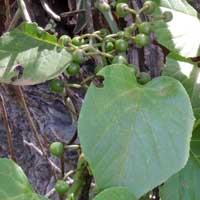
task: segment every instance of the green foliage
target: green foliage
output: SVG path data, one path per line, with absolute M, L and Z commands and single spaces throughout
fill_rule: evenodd
M 107 199 L 114 200 L 137 200 L 135 196 L 131 193 L 130 192 L 127 188 L 123 187 L 113 187 L 108 189 L 107 189 L 98 194 L 93 200 L 109 200 Z
M 71 54 L 68 53 L 64 47 L 58 45 L 57 40 L 55 36 L 51 35 L 44 31 L 35 24 L 23 23 L 17 28 L 10 32 L 4 34 L 0 39 L 0 82 L 13 84 L 18 85 L 31 85 L 39 83 L 44 82 L 57 76 L 65 70 L 67 66 L 71 61 Z
M 169 11 L 172 13 L 173 17 L 172 21 L 167 23 L 162 20 L 156 21 L 154 26 L 154 30 L 157 36 L 158 41 L 164 46 L 166 47 L 173 52 L 176 52 L 181 55 L 187 57 L 195 57 L 200 55 L 200 51 L 199 49 L 200 43 L 200 39 L 199 35 L 200 31 L 200 22 L 199 20 L 197 11 L 186 2 L 186 0 L 161 0 L 160 3 L 160 8 L 157 10 L 155 15 L 158 14 L 166 12 L 164 11 Z
M 200 198 L 200 192 L 199 188 L 200 182 L 200 162 L 198 158 L 196 158 L 192 153 L 190 157 L 190 158 L 185 168 L 175 175 L 168 180 L 161 189 L 161 196 L 162 200 L 170 200 L 174 199 L 189 200 L 199 200 Z
M 79 137 L 82 145 L 83 151 L 91 167 L 99 189 L 103 189 L 114 186 L 126 186 L 139 197 L 163 182 L 182 168 L 186 164 L 189 154 L 189 146 L 194 119 L 192 110 L 188 95 L 182 85 L 177 81 L 168 77 L 163 77 L 157 78 L 143 86 L 139 85 L 132 70 L 124 65 L 112 65 L 104 68 L 97 74 L 104 76 L 104 88 L 97 88 L 93 85 L 90 86 L 87 92 L 84 104 L 81 111 L 78 124 Z
M 166 65 L 163 71 L 163 75 L 170 76 L 177 79 L 178 80 L 182 83 L 190 97 L 190 99 L 193 109 L 195 116 L 198 120 L 200 117 L 200 95 L 199 97 L 200 89 L 200 82 L 199 77 L 200 71 L 197 65 L 198 64 L 193 63 L 189 60 L 180 60 L 180 57 L 174 56 L 169 56 L 166 61 Z
M 19 200 L 29 200 L 27 199 L 35 200 L 48 200 L 47 198 L 41 197 L 34 192 L 31 185 L 29 184 L 28 180 L 23 172 L 23 170 L 11 160 L 6 159 L 2 158 L 4 159 L 0 159 L 0 198 L 3 200 L 14 200 L 12 199 Z

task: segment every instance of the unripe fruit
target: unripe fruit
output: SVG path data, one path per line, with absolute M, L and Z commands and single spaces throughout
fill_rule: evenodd
M 129 9 L 128 4 L 124 3 L 118 3 L 116 6 L 116 12 L 119 17 L 124 17 L 128 16 L 129 12 L 127 10 L 128 7 Z
M 152 14 L 155 10 L 157 8 L 157 4 L 155 2 L 148 0 L 150 1 L 145 1 L 143 5 L 143 7 L 147 8 L 143 11 L 145 14 Z
M 96 6 L 101 12 L 107 12 L 111 9 L 109 4 L 105 2 L 99 2 L 101 3 L 97 3 Z
M 122 39 L 119 39 L 115 41 L 115 49 L 119 52 L 123 52 L 127 51 L 128 47 L 128 42 L 127 41 Z
M 72 38 L 72 44 L 76 46 L 80 46 L 84 44 L 84 39 L 79 36 L 74 36 L 76 37 Z
M 125 34 L 125 32 L 123 31 L 119 31 L 117 34 L 118 37 L 120 38 L 124 38 Z
M 127 59 L 123 56 L 121 55 L 116 55 L 113 59 L 112 64 L 123 64 L 127 65 L 128 63 Z
M 64 145 L 60 142 L 55 142 L 51 144 L 50 147 L 50 153 L 55 156 L 57 157 L 61 157 L 64 153 Z
M 52 91 L 56 93 L 62 93 L 64 89 L 64 85 L 62 81 L 58 79 L 53 79 L 53 81 L 52 79 L 49 85 L 49 86 L 51 90 Z
M 58 194 L 62 195 L 66 193 L 69 189 L 69 184 L 66 182 L 62 180 L 58 180 L 55 185 L 55 189 Z
M 165 11 L 163 14 L 163 18 L 165 22 L 168 22 L 172 20 L 173 19 L 173 15 L 172 12 L 168 11 Z
M 67 74 L 71 76 L 73 76 L 77 75 L 80 71 L 80 65 L 74 62 L 70 63 L 72 64 L 69 64 L 66 70 Z
M 138 26 L 139 32 L 144 34 L 149 35 L 151 33 L 152 27 L 150 23 L 148 22 L 144 22 L 142 23 Z
M 72 55 L 73 59 L 73 63 L 74 62 L 78 64 L 81 64 L 86 61 L 86 58 L 83 50 L 79 49 L 77 50 L 75 50 Z
M 101 29 L 100 30 L 100 35 L 101 37 L 105 37 L 110 34 L 109 30 L 107 29 L 103 29 L 105 28 Z
M 64 35 L 60 37 L 58 41 L 58 43 L 64 46 L 66 46 L 73 41 L 71 39 L 68 35 Z
M 137 35 L 136 35 L 134 40 L 135 42 L 138 47 L 143 47 L 149 45 L 150 41 L 149 35 L 148 37 L 146 34 L 139 34 Z
M 109 52 L 113 50 L 114 48 L 114 44 L 111 42 L 107 42 L 105 46 L 105 47 L 106 52 Z

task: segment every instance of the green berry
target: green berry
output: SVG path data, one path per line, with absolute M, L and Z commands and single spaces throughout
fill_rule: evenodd
M 73 63 L 69 64 L 66 70 L 67 74 L 71 76 L 73 76 L 77 75 L 80 71 L 80 65 L 76 63 L 72 62 Z
M 62 195 L 66 193 L 69 189 L 69 184 L 66 182 L 62 180 L 58 180 L 55 185 L 55 189 L 58 194 Z
M 119 17 L 124 17 L 128 16 L 129 12 L 127 10 L 128 7 L 129 9 L 128 4 L 124 3 L 118 3 L 116 6 L 116 12 Z
M 125 28 L 124 31 L 124 37 L 126 38 L 130 38 L 132 35 L 134 31 L 134 25 L 132 25 L 130 26 Z
M 76 46 L 80 46 L 84 44 L 84 39 L 79 36 L 75 36 L 72 40 L 72 44 Z
M 127 51 L 128 47 L 128 42 L 127 41 L 122 39 L 119 39 L 115 41 L 115 49 L 119 52 L 123 52 Z
M 138 83 L 139 83 L 143 85 L 149 82 L 150 80 L 151 82 L 151 77 L 148 73 L 144 72 L 140 72 L 137 78 Z
M 147 22 L 144 22 L 142 23 L 138 26 L 139 32 L 144 34 L 149 35 L 151 33 L 152 29 L 151 23 Z
M 114 49 L 114 45 L 113 42 L 108 42 L 105 44 L 105 48 L 106 52 L 109 52 L 113 50 Z
M 62 81 L 58 79 L 53 79 L 53 81 L 52 79 L 49 85 L 49 86 L 51 90 L 52 91 L 56 93 L 62 93 L 64 89 L 64 85 Z
M 55 142 L 51 144 L 50 147 L 50 153 L 55 156 L 57 157 L 61 157 L 63 155 L 64 151 L 64 145 L 60 142 Z
M 168 22 L 172 20 L 173 19 L 173 15 L 172 12 L 168 11 L 165 11 L 163 14 L 163 18 L 165 22 Z
M 73 41 L 71 39 L 68 35 L 64 35 L 60 37 L 58 41 L 58 43 L 64 46 L 66 46 Z
M 123 64 L 127 65 L 128 63 L 127 59 L 123 56 L 121 55 L 116 55 L 113 59 L 112 64 Z
M 146 34 L 139 34 L 137 35 L 136 35 L 134 40 L 137 46 L 140 47 L 144 47 L 148 45 L 149 45 L 150 41 L 149 35 L 148 37 Z
M 101 29 L 100 28 L 100 33 L 99 33 L 101 37 L 105 37 L 110 34 L 110 33 L 108 29 L 103 29 L 105 28 Z
M 110 9 L 110 5 L 108 3 L 104 2 L 99 2 L 101 3 L 97 3 L 96 6 L 101 12 L 108 12 Z
M 117 34 L 118 37 L 120 38 L 124 38 L 125 36 L 125 32 L 123 31 L 119 31 Z
M 150 1 L 145 1 L 143 5 L 143 7 L 147 8 L 143 11 L 145 14 L 152 14 L 155 10 L 157 8 L 157 4 L 155 2 L 148 0 Z
M 83 50 L 79 49 L 77 50 L 75 50 L 72 55 L 73 59 L 73 63 L 74 62 L 78 64 L 81 64 L 86 61 L 86 58 Z

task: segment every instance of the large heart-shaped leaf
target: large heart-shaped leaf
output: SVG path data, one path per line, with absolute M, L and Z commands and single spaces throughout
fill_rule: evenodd
M 47 80 L 51 79 L 55 77 L 59 74 L 63 72 L 71 60 L 71 54 L 67 52 L 65 48 L 59 45 L 58 45 L 56 37 L 44 31 L 34 23 L 23 23 L 17 28 L 10 32 L 4 34 L 0 39 L 0 82 L 8 83 L 18 85 L 30 85 L 43 82 Z
M 99 190 L 114 186 L 126 186 L 138 197 L 139 197 L 166 180 L 172 175 L 184 167 L 189 155 L 189 147 L 194 119 L 192 110 L 189 98 L 183 86 L 176 80 L 168 77 L 163 77 L 157 78 L 143 86 L 139 85 L 136 80 L 135 76 L 131 69 L 123 65 L 112 65 L 103 69 L 100 73 L 105 79 L 103 88 L 96 88 L 93 84 L 89 87 L 82 110 L 79 117 L 78 130 L 81 144 L 85 155 L 90 165 L 97 183 Z
M 199 45 L 200 47 L 200 22 L 199 20 L 197 11 L 184 0 L 160 0 L 160 8 L 158 12 L 157 10 L 157 14 L 163 13 L 164 11 L 168 11 L 172 12 L 173 16 L 173 20 L 170 22 L 166 23 L 161 20 L 155 23 L 154 31 L 156 32 L 156 35 L 159 42 L 166 47 L 172 51 L 174 51 L 186 57 L 195 57 L 200 54 Z
M 93 200 L 137 200 L 135 196 L 131 193 L 130 192 L 127 188 L 123 187 L 111 187 L 113 188 L 109 188 L 103 191 L 96 196 Z
M 175 78 L 181 82 L 189 94 L 193 109 L 195 116 L 198 120 L 200 117 L 200 74 L 200 70 L 196 64 L 194 63 L 189 62 L 189 59 L 187 63 L 186 61 L 188 60 L 176 60 L 174 56 L 173 57 L 171 56 L 167 57 L 166 64 L 162 74 L 165 76 L 170 76 L 174 78 Z
M 21 168 L 12 161 L 7 159 L 0 159 L 0 199 L 3 200 L 49 200 L 44 197 L 41 197 L 34 192 L 26 177 Z

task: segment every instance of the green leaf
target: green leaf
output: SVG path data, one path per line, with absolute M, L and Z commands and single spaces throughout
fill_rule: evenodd
M 28 180 L 20 167 L 12 161 L 4 158 L 0 160 L 0 199 L 5 200 L 26 200 L 30 199 L 31 200 L 49 200 L 44 197 L 41 197 L 36 194 L 33 190 L 31 185 L 29 184 Z
M 200 192 L 199 188 L 200 182 L 200 160 L 196 158 L 192 153 L 190 157 L 190 158 L 185 168 L 178 173 L 174 176 L 169 179 L 164 185 L 164 186 L 160 188 L 160 195 L 162 200 L 179 200 L 177 199 L 184 200 L 199 200 L 200 198 Z
M 155 15 L 157 15 L 164 12 L 164 11 L 168 11 L 172 12 L 173 16 L 173 20 L 170 22 L 166 23 L 161 20 L 156 22 L 155 21 L 155 26 L 153 30 L 156 32 L 156 35 L 159 42 L 170 50 L 174 52 L 176 52 L 183 56 L 188 57 L 195 57 L 199 55 L 200 55 L 200 49 L 199 51 L 200 41 L 200 22 L 199 20 L 197 11 L 184 0 L 161 0 L 160 3 L 160 8 Z
M 200 117 L 200 74 L 200 70 L 196 64 L 195 63 L 191 63 L 188 59 L 188 62 L 185 60 L 180 61 L 175 59 L 177 57 L 171 58 L 173 57 L 168 56 L 166 61 L 166 65 L 163 71 L 162 75 L 166 76 L 170 76 L 178 80 L 182 83 L 190 97 L 190 98 L 195 116 L 198 120 Z
M 0 82 L 13 84 L 18 85 L 30 85 L 40 83 L 53 78 L 57 76 L 64 71 L 67 66 L 71 60 L 71 54 L 66 51 L 63 47 L 58 45 L 56 37 L 44 31 L 34 23 L 23 23 L 17 28 L 10 32 L 4 34 L 0 39 Z M 17 67 L 19 65 L 22 67 Z
M 80 114 L 78 126 L 79 137 L 85 156 L 89 163 L 94 175 L 98 188 L 102 190 L 108 187 L 117 186 L 124 186 L 129 188 L 138 197 L 144 194 L 163 182 L 185 166 L 189 155 L 189 147 L 194 119 L 192 109 L 188 95 L 182 85 L 176 80 L 169 77 L 161 77 L 157 78 L 143 86 L 138 84 L 132 70 L 124 65 L 112 65 L 104 68 L 98 73 L 105 78 L 103 88 L 97 88 L 92 84 L 89 88 Z
M 131 193 L 130 192 L 127 188 L 123 187 L 111 187 L 113 188 L 109 188 L 103 191 L 96 196 L 93 200 L 137 200 L 135 196 Z
M 200 200 L 200 194 L 199 190 L 200 180 L 200 136 L 199 132 L 200 128 L 200 118 L 199 120 L 200 114 L 199 115 L 200 107 L 200 95 L 199 97 L 200 89 L 200 84 L 199 86 L 200 80 L 199 69 L 197 65 L 189 60 L 182 59 L 182 58 L 170 55 L 167 59 L 166 66 L 163 71 L 163 75 L 171 76 L 179 80 L 183 84 L 187 91 L 190 97 L 195 115 L 198 119 L 195 124 L 192 136 L 191 145 L 191 151 L 190 158 L 185 168 L 175 175 L 168 180 L 161 189 L 161 196 L 162 200 L 180 199 L 183 200 Z M 178 58 L 179 60 L 175 60 Z

